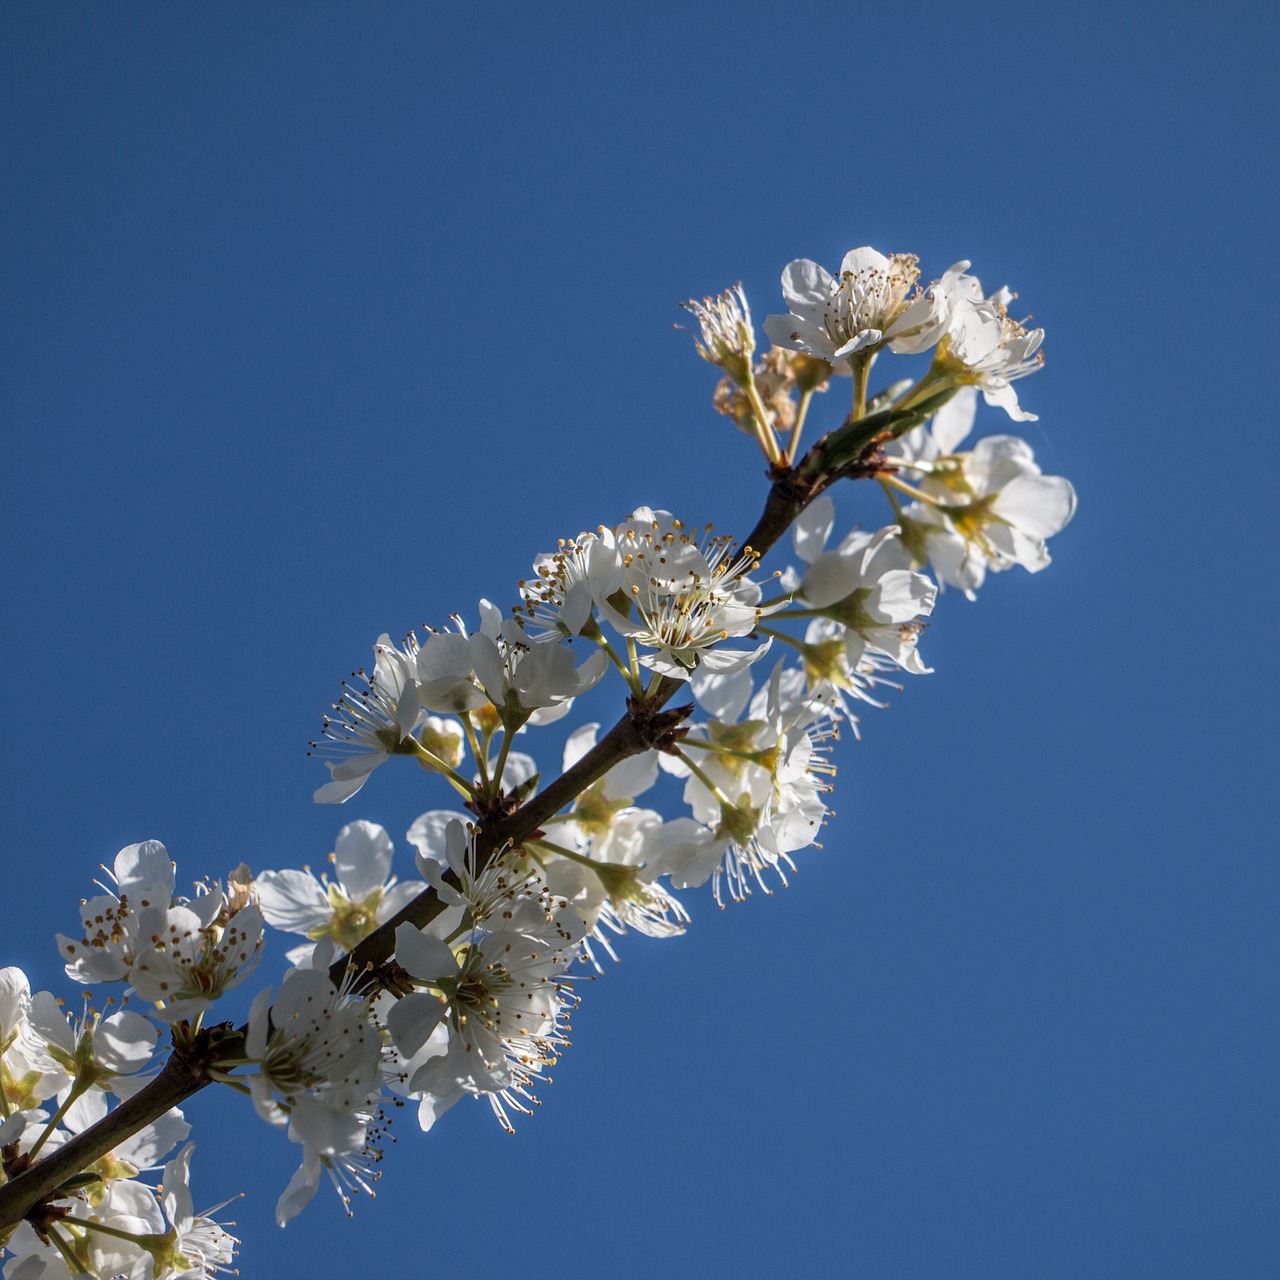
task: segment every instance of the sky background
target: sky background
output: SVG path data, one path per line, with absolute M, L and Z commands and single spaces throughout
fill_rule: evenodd
M 341 823 L 362 816 L 387 825 L 408 875 L 405 828 L 447 797 L 416 771 L 384 769 L 341 810 L 310 803 L 323 774 L 304 752 L 344 673 L 369 660 L 372 641 L 491 599 L 509 606 L 535 552 L 644 503 L 742 534 L 764 498 L 759 457 L 709 406 L 715 374 L 695 356 L 676 303 L 743 281 L 758 318 L 781 309 L 777 273 L 794 256 L 835 265 L 851 246 L 920 254 L 926 279 L 966 256 L 989 288 L 1007 282 L 1046 332 L 1047 368 L 1020 388 L 1039 461 L 1076 483 L 1081 505 L 1044 575 L 1000 574 L 974 604 L 946 595 L 923 642 L 933 666 L 838 747 L 837 815 L 787 891 L 719 913 L 704 891 L 682 940 L 625 939 L 621 963 L 585 990 L 573 1041 L 539 1112 L 508 1138 L 481 1105 L 461 1104 L 427 1137 L 404 1115 L 378 1193 L 349 1222 L 327 1190 L 283 1233 L 271 1216 L 298 1152 L 231 1095 L 195 1099 L 197 1207 L 237 1193 L 242 1275 L 495 1274 L 517 1267 L 571 1276 L 1268 1277 L 1279 1268 L 1275 606 L 1258 567 L 1273 562 L 1276 138 L 1263 132 L 1274 89 L 1277 20 L 1258 5 L 1168 5 L 1157 19 L 1107 5 L 949 6 L 228 4 L 215 6 L 8 5 L 0 25 L 0 216 L 6 488 L 3 506 L 4 957 L 68 995 L 53 946 L 101 863 L 127 842 L 162 838 L 184 877 L 323 862 Z M 839 495 L 841 527 L 885 521 L 879 500 L 851 487 Z M 835 425 L 844 387 L 810 421 Z

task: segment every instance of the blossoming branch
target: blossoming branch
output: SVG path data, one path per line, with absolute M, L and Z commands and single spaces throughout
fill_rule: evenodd
M 509 613 L 482 599 L 474 614 L 373 646 L 373 664 L 345 682 L 311 749 L 329 775 L 313 796 L 321 804 L 349 803 L 383 766 L 417 765 L 440 796 L 408 829 L 414 877 L 393 875 L 394 842 L 380 826 L 356 818 L 337 832 L 329 872 L 238 869 L 183 896 L 167 849 L 152 839 L 124 848 L 59 945 L 69 980 L 113 995 L 74 1021 L 16 967 L 0 970 L 0 1225 L 5 1280 L 203 1277 L 230 1270 L 238 1243 L 210 1210 L 196 1214 L 188 1182 L 193 1146 L 180 1104 L 198 1090 L 217 1085 L 299 1149 L 299 1167 L 276 1205 L 282 1226 L 303 1209 L 326 1177 L 346 1204 L 375 1183 L 389 1112 L 409 1101 L 424 1132 L 463 1098 L 481 1099 L 507 1130 L 530 1109 L 567 1042 L 581 974 L 603 971 L 629 932 L 670 939 L 691 925 L 693 894 L 704 887 L 721 907 L 786 882 L 826 821 L 838 733 L 928 668 L 920 640 L 942 592 L 949 588 L 973 600 L 991 572 L 1048 566 L 1047 540 L 1071 520 L 1076 498 L 1068 480 L 1042 474 L 1023 438 L 998 434 L 971 441 L 979 397 L 1016 423 L 1031 420 L 1013 384 L 1040 368 L 1042 332 L 1011 319 L 1008 289 L 987 293 L 962 261 L 922 287 L 916 257 L 857 248 L 833 275 L 809 259 L 791 262 L 781 276 L 785 312 L 767 317 L 763 354 L 742 287 L 688 304 L 698 353 L 722 372 L 712 404 L 762 452 L 769 482 L 758 522 L 739 539 L 647 506 L 537 555 Z M 621 714 L 610 729 L 590 720 L 571 730 L 552 780 L 535 758 L 534 730 L 571 716 L 578 698 L 608 681 L 618 690 Z M 266 928 L 295 936 L 287 973 L 259 988 L 243 1026 L 217 1018 L 220 999 L 257 976 Z M 882 527 L 847 526 L 829 492 L 847 478 L 881 508 Z M 803 443 L 816 398 L 848 387 L 850 412 L 806 449 Z M 872 391 L 872 370 L 912 356 L 921 372 Z M 764 560 L 789 533 L 791 562 L 770 570 Z

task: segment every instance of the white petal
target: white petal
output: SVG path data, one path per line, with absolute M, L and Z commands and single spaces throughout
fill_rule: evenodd
M 634 799 L 656 783 L 658 772 L 657 751 L 649 750 L 620 762 L 608 771 L 603 780 L 604 794 L 611 800 Z
M 428 981 L 455 975 L 458 971 L 458 965 L 451 949 L 440 940 L 422 932 L 410 924 L 402 922 L 395 931 L 395 958 L 413 977 Z
M 599 727 L 599 722 L 587 722 L 572 732 L 566 741 L 562 759 L 562 770 L 567 770 L 575 764 L 596 744 Z
M 418 849 L 419 853 L 441 864 L 446 866 L 446 835 L 449 824 L 455 821 L 465 824 L 473 820 L 470 816 L 460 811 L 442 810 L 432 810 L 422 814 L 412 823 L 406 838 Z
M 834 349 L 829 359 L 833 364 L 844 360 L 850 355 L 876 345 L 882 341 L 883 335 L 881 330 L 874 328 L 870 328 L 859 331 L 854 338 Z
M 396 1001 L 387 1012 L 385 1020 L 399 1050 L 405 1057 L 411 1057 L 421 1049 L 448 1011 L 447 1003 L 429 992 L 413 992 Z
M 825 546 L 835 519 L 834 501 L 826 494 L 814 499 L 796 519 L 792 533 L 793 546 L 798 557 L 807 564 L 815 560 Z
M 888 273 L 891 264 L 888 258 L 870 246 L 862 246 L 847 252 L 842 261 L 840 270 L 842 275 L 846 273 L 856 274 L 866 272 Z
M 866 605 L 867 611 L 880 621 L 897 624 L 907 623 L 919 616 L 931 614 L 936 598 L 937 587 L 924 575 L 906 570 L 892 570 L 882 576 Z
M 818 609 L 844 599 L 859 586 L 858 566 L 854 557 L 842 555 L 838 552 L 824 552 L 811 563 L 806 570 L 802 584 L 802 594 L 806 602 Z
M 1076 505 L 1075 491 L 1069 481 L 1062 477 L 1052 476 L 1021 476 L 1005 486 L 992 506 L 993 512 L 1028 534 L 1043 539 L 1058 533 L 1072 518 Z
M 972 430 L 976 414 L 977 388 L 970 386 L 963 387 L 945 404 L 934 415 L 931 432 L 940 453 L 950 455 Z
M 128 1075 L 138 1072 L 150 1061 L 157 1044 L 157 1031 L 147 1019 L 130 1010 L 122 1010 L 101 1021 L 94 1035 L 94 1058 L 116 1074 Z
M 735 723 L 751 699 L 754 688 L 753 681 L 749 669 L 743 668 L 727 673 L 713 671 L 701 666 L 694 674 L 691 683 L 694 694 L 702 708 L 718 720 Z
M 571 634 L 579 635 L 591 616 L 592 602 L 591 588 L 585 580 L 572 583 L 566 593 L 564 604 L 561 610 L 561 619 Z
M 1018 421 L 1038 421 L 1038 415 L 1029 413 L 1020 407 L 1016 391 L 1010 383 L 1006 383 L 1001 386 L 982 387 L 983 397 L 987 404 L 1004 409 L 1011 419 Z
M 149 840 L 123 848 L 117 855 L 113 867 L 120 890 L 137 904 L 140 893 L 153 886 L 166 886 L 168 891 L 167 897 L 163 892 L 158 896 L 167 899 L 157 904 L 167 908 L 172 896 L 175 876 L 174 865 L 165 848 L 159 841 Z
M 802 351 L 823 359 L 828 359 L 834 350 L 834 344 L 818 325 L 801 316 L 790 314 L 767 316 L 762 327 L 775 346 L 786 349 Z M 840 373 L 848 372 L 848 364 L 843 364 L 834 371 Z
M 321 1170 L 319 1155 L 309 1149 L 304 1149 L 303 1163 L 295 1173 L 278 1201 L 276 1209 L 276 1221 L 282 1228 L 305 1207 L 313 1197 L 318 1186 Z
M 329 764 L 332 781 L 317 789 L 313 794 L 313 801 L 317 803 L 342 803 L 358 793 L 368 779 L 372 771 L 388 759 L 386 754 L 378 753 L 362 757 L 357 761 L 346 762 L 346 766 Z
M 393 855 L 393 844 L 385 829 L 375 823 L 364 820 L 358 820 L 343 827 L 336 838 L 334 866 L 336 874 L 352 901 L 360 902 L 376 889 L 380 888 L 389 877 Z
M 782 272 L 781 283 L 783 296 L 790 310 L 796 315 L 820 323 L 828 299 L 832 291 L 834 282 L 830 274 L 818 264 L 809 259 L 798 259 L 790 262 Z
M 254 883 L 265 920 L 274 928 L 304 935 L 314 928 L 328 923 L 331 917 L 331 910 L 326 893 L 317 879 L 310 873 L 294 869 L 279 871 L 265 871 L 255 878 Z

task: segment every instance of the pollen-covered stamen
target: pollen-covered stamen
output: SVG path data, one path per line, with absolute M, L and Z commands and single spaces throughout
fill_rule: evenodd
M 889 257 L 887 269 L 873 265 L 842 273 L 838 284 L 827 301 L 823 321 L 827 335 L 837 347 L 849 343 L 868 330 L 885 331 L 906 308 L 919 275 L 916 255 L 895 253 Z
M 603 904 L 592 936 L 605 945 L 615 960 L 616 956 L 600 933 L 601 925 L 622 936 L 631 928 L 646 936 L 658 938 L 671 937 L 683 933 L 691 917 L 682 902 L 656 881 L 641 881 L 637 879 L 635 883 L 637 891 Z
M 522 626 L 532 629 L 538 634 L 579 634 L 587 618 L 573 619 L 573 626 L 566 620 L 565 611 L 574 587 L 581 583 L 589 594 L 594 559 L 598 566 L 601 551 L 610 556 L 612 552 L 596 533 L 584 532 L 572 540 L 561 539 L 555 552 L 539 557 L 534 564 L 534 578 L 519 581 L 519 590 L 524 602 L 512 612 Z M 609 532 L 601 526 L 599 536 Z
M 690 299 L 681 304 L 699 323 L 703 342 L 694 341 L 699 354 L 705 360 L 722 368 L 740 384 L 748 381 L 751 356 L 755 349 L 754 330 L 743 287 L 739 284 L 719 294 L 696 300 Z
M 774 872 L 785 888 L 789 885 L 785 870 L 795 871 L 795 864 L 786 853 L 774 852 L 764 847 L 760 838 L 761 812 L 745 800 L 737 805 L 723 804 L 716 835 L 729 840 L 728 847 L 713 876 L 713 895 L 718 906 L 723 907 L 722 886 L 727 888 L 732 901 L 740 902 L 753 893 L 752 881 L 767 895 L 773 894 L 765 873 Z
M 618 540 L 623 580 L 635 620 L 630 632 L 639 643 L 669 652 L 692 666 L 698 650 L 752 630 L 761 615 L 758 586 L 745 576 L 758 566 L 758 559 L 750 549 L 739 552 L 731 539 L 714 535 L 710 525 L 699 531 L 689 531 L 680 521 L 653 521 L 646 527 L 635 521 L 623 529 Z
M 398 720 L 399 698 L 384 688 L 361 668 L 342 682 L 342 694 L 332 706 L 333 715 L 324 715 L 320 740 L 310 742 L 308 754 L 344 759 L 369 752 L 410 753 L 414 748 L 404 746 L 405 735 Z

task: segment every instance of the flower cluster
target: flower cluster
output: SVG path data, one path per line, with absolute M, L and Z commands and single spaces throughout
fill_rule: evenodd
M 150 840 L 121 849 L 109 874 L 115 887 L 81 903 L 83 933 L 80 939 L 57 935 L 69 978 L 84 983 L 124 980 L 167 1023 L 198 1019 L 226 992 L 242 982 L 257 964 L 262 946 L 263 918 L 243 867 L 229 877 L 226 891 L 218 882 L 201 882 L 191 898 L 174 898 L 174 866 L 161 842 Z
M 1028 421 L 1012 384 L 1040 368 L 1042 332 L 1009 318 L 1010 290 L 987 294 L 963 261 L 922 286 L 916 256 L 852 249 L 834 276 L 808 259 L 791 262 L 781 277 L 786 311 L 763 324 L 774 347 L 761 353 L 743 288 L 685 304 L 700 327 L 697 352 L 723 372 L 712 405 L 761 447 L 774 485 L 758 526 L 740 542 L 647 506 L 537 555 L 509 613 L 482 599 L 475 618 L 375 642 L 373 667 L 348 679 L 312 747 L 330 771 L 314 800 L 348 802 L 383 764 L 407 756 L 460 807 L 427 809 L 407 831 L 420 879 L 397 880 L 391 836 L 378 824 L 356 819 L 337 832 L 328 871 L 244 869 L 179 898 L 165 846 L 151 840 L 120 850 L 100 892 L 82 903 L 79 934 L 57 937 L 68 977 L 81 984 L 118 983 L 121 1008 L 72 1021 L 16 969 L 0 970 L 0 1210 L 54 1152 L 96 1142 L 95 1153 L 0 1217 L 6 1280 L 86 1274 L 154 1280 L 211 1275 L 228 1268 L 236 1242 L 208 1216 L 195 1216 L 188 1186 L 191 1145 L 161 1164 L 189 1134 L 180 1110 L 140 1106 L 177 1070 L 184 1081 L 219 1082 L 249 1097 L 243 1105 L 302 1149 L 300 1166 L 276 1205 L 282 1225 L 303 1209 L 326 1174 L 349 1209 L 352 1192 L 372 1192 L 388 1113 L 410 1101 L 427 1131 L 463 1096 L 484 1099 L 505 1129 L 530 1108 L 568 1042 L 576 978 L 618 956 L 620 937 L 678 938 L 692 922 L 692 893 L 706 884 L 719 906 L 786 884 L 827 821 L 834 741 L 927 667 L 924 634 L 946 587 L 974 598 L 990 572 L 1048 565 L 1047 543 L 1075 513 L 1071 483 L 1040 472 L 1029 444 L 1010 434 L 972 439 L 980 398 L 1015 422 Z M 297 937 L 284 977 L 256 992 L 239 1027 L 209 1013 L 254 972 L 267 926 Z M 611 676 L 624 699 L 615 728 L 587 719 L 551 748 L 561 771 L 552 781 L 531 732 L 561 721 Z M 799 444 L 816 396 L 843 375 L 852 380 L 852 410 L 802 455 Z M 831 490 L 847 476 L 883 503 L 881 520 L 845 516 Z M 901 355 L 925 372 L 871 393 L 872 367 Z M 765 577 L 760 561 L 789 531 L 791 560 Z M 173 1051 L 164 1069 L 154 1066 L 157 1039 L 167 1031 Z M 145 1116 L 135 1124 L 111 1098 Z
M 395 933 L 395 959 L 403 971 L 404 994 L 386 1007 L 386 1022 L 401 1060 L 395 1089 L 418 1102 L 419 1123 L 424 1130 L 464 1095 L 484 1096 L 505 1128 L 511 1130 L 510 1111 L 528 1114 L 528 1103 L 538 1101 L 531 1090 L 567 1043 L 568 1017 L 575 1003 L 569 973 L 584 931 L 566 899 L 552 894 L 535 858 L 506 849 L 482 865 L 477 853 L 475 831 L 448 811 L 432 811 L 414 823 L 419 867 L 460 917 L 438 917 L 433 929 L 400 924 Z
M 0 1241 L 10 1255 L 4 1266 L 4 1280 L 66 1280 L 72 1275 L 149 1277 L 153 1280 L 206 1277 L 229 1270 L 238 1242 L 207 1214 L 195 1215 L 188 1184 L 193 1143 L 164 1163 L 191 1130 L 180 1109 L 174 1108 L 127 1136 L 44 1202 L 41 1213 L 0 1232 Z M 124 1008 L 106 1017 L 88 1008 L 82 1018 L 69 1020 L 51 992 L 31 993 L 25 973 L 14 967 L 0 970 L 0 1157 L 6 1182 L 107 1118 L 115 1102 L 131 1097 L 145 1085 L 154 1063 L 158 1031 L 145 1017 Z

